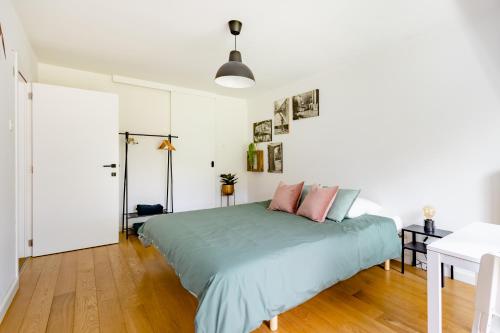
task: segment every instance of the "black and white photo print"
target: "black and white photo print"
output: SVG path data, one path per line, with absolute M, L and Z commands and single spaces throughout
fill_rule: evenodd
M 289 108 L 289 98 L 285 98 L 274 102 L 274 134 L 278 135 L 281 134 L 288 134 L 290 129 L 289 128 L 290 118 L 289 113 L 290 115 Z
M 283 147 L 282 143 L 270 143 L 272 144 L 268 144 L 268 172 L 273 173 L 283 173 Z
M 293 96 L 292 99 L 292 104 L 293 120 L 296 120 L 304 118 L 315 117 L 319 116 L 319 88 L 308 92 Z
M 272 141 L 272 119 L 254 123 L 253 126 L 254 143 L 268 142 Z

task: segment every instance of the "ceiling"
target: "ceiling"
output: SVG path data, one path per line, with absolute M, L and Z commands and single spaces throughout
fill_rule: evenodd
M 270 89 L 333 67 L 337 64 L 361 53 L 409 38 L 457 17 L 457 0 L 422 0 L 416 1 L 394 0 L 301 0 L 213 0 L 209 1 L 191 0 L 174 1 L 168 0 L 12 0 L 16 8 L 40 62 L 111 74 L 116 74 L 241 97 L 251 97 Z M 254 72 L 257 84 L 251 89 L 237 90 L 215 86 L 213 79 L 218 67 L 226 61 L 234 43 L 226 25 L 229 19 L 240 19 L 243 23 L 242 33 L 238 39 L 238 49 L 242 52 L 243 60 Z

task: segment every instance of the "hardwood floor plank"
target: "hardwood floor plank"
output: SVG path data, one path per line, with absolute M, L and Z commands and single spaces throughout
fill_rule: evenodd
M 122 256 L 121 251 L 118 245 L 112 245 L 108 247 L 108 253 L 110 260 L 114 280 L 117 287 L 118 295 L 124 318 L 126 327 L 129 333 L 138 332 L 145 333 L 154 332 L 147 316 L 147 312 L 141 300 L 127 264 Z
M 0 333 L 6 333 L 17 332 L 19 331 L 26 313 L 26 310 L 30 303 L 39 278 L 43 269 L 47 263 L 48 257 L 31 258 L 27 261 L 21 272 L 19 285 L 19 289 L 3 321 L 0 325 Z
M 46 331 L 48 333 L 73 332 L 74 324 L 75 300 L 76 292 L 68 292 L 68 293 L 55 296 L 53 300 L 49 319 Z
M 186 309 L 196 309 L 198 303 L 196 297 L 194 296 L 188 291 L 183 287 L 173 268 L 168 264 L 163 256 L 153 247 L 149 247 L 148 250 L 150 250 L 151 256 L 155 257 L 156 265 L 153 266 L 153 271 L 155 267 L 161 266 L 161 270 L 158 270 L 157 274 L 161 274 L 161 277 L 158 276 L 159 281 L 159 285 L 168 289 L 168 293 L 174 295 L 174 301 L 177 306 Z M 142 247 L 142 244 L 136 239 L 137 246 Z
M 72 323 L 75 332 L 158 332 L 193 333 L 197 300 L 181 284 L 173 269 L 154 247 L 144 248 L 135 236 L 126 240 L 122 237 L 120 244 L 31 259 L 25 264 L 20 279 L 20 289 L 0 328 L 0 333 L 23 332 L 70 332 Z M 398 263 L 392 262 L 390 272 L 377 266 L 366 270 L 322 292 L 307 302 L 279 315 L 279 333 L 307 332 L 426 332 L 426 273 L 408 265 L 403 276 L 399 271 Z M 474 288 L 461 282 L 447 279 L 443 294 L 443 332 L 470 332 L 473 314 Z M 271 333 L 266 323 L 253 332 L 260 333 Z
M 401 333 L 419 333 L 420 331 L 415 330 L 407 325 L 406 325 L 404 321 L 402 321 L 398 318 L 393 316 L 384 314 L 382 317 L 378 318 L 378 321 L 383 325 L 392 329 L 393 331 Z
M 30 302 L 26 310 L 25 316 L 19 332 L 45 332 L 50 313 L 55 288 L 62 255 L 57 254 L 48 256 L 36 286 Z
M 77 259 L 78 253 L 74 251 L 61 254 L 62 258 L 60 268 L 54 293 L 54 300 L 53 300 L 47 328 L 47 333 L 69 332 L 68 333 L 73 332 L 76 289 Z
M 60 270 L 54 296 L 62 295 L 68 293 L 74 293 L 76 290 L 76 279 L 77 273 L 78 255 L 78 251 L 73 251 L 69 252 L 61 253 L 62 257 Z
M 366 332 L 372 332 L 374 331 L 392 333 L 394 331 L 388 327 L 381 324 L 377 321 L 378 316 L 374 317 L 364 312 L 363 309 L 356 306 L 364 302 L 352 302 L 350 304 L 340 299 L 329 299 L 326 297 L 314 297 L 308 304 L 312 310 L 320 308 L 323 310 L 318 313 L 328 320 L 336 315 L 341 322 L 346 322 L 349 327 L 355 327 Z
M 150 291 L 155 295 L 160 306 L 163 312 L 170 320 L 168 325 L 169 331 L 190 332 L 194 331 L 194 322 L 195 314 L 198 302 L 195 297 L 182 287 L 178 278 L 173 280 L 168 279 L 172 271 L 170 266 L 158 265 L 158 251 L 152 247 L 148 248 L 146 252 L 141 244 L 136 238 L 130 242 L 135 250 L 138 258 L 141 262 L 146 270 L 146 277 L 148 280 L 148 285 L 153 287 Z M 184 311 L 177 311 L 180 307 Z M 162 262 L 166 262 L 161 258 Z
M 137 291 L 140 297 L 143 301 L 144 306 L 148 309 L 147 315 L 152 327 L 155 332 L 161 332 L 170 331 L 175 332 L 179 331 L 179 327 L 176 325 L 171 325 L 177 322 L 169 320 L 175 310 L 166 298 L 170 295 L 167 293 L 162 293 L 161 289 L 156 288 L 155 284 L 150 274 L 137 254 L 132 244 L 129 242 L 127 243 L 121 243 L 120 248 L 127 262 L 131 272 L 132 277 L 137 287 Z
M 91 249 L 78 250 L 75 300 L 75 307 L 74 332 L 77 333 L 90 333 L 99 332 L 99 317 L 97 305 L 97 294 L 95 280 L 93 255 Z
M 366 271 L 360 273 L 359 277 L 370 284 L 371 288 L 380 289 L 386 289 L 391 285 L 394 292 L 407 302 L 411 303 L 413 299 L 414 313 L 422 317 L 426 318 L 426 299 L 421 297 L 427 293 L 425 276 L 421 270 L 412 269 L 405 274 L 392 274 L 388 276 L 386 272 L 376 271 L 370 272 L 370 274 Z M 469 301 L 474 297 L 474 288 L 459 281 L 455 281 L 448 279 L 446 283 L 448 287 L 442 290 L 443 296 L 443 309 L 446 314 L 446 321 L 450 327 L 450 330 L 457 332 L 467 330 L 472 324 L 472 318 L 466 314 L 473 312 L 473 302 Z M 470 318 L 470 322 L 463 319 Z M 456 294 L 458 290 L 461 297 Z M 401 319 L 401 316 L 394 320 Z M 448 302 L 451 298 L 452 302 Z M 370 288 L 365 289 L 370 291 Z
M 337 288 L 330 288 L 324 291 L 324 296 L 327 300 L 333 304 L 337 304 L 337 302 L 343 303 L 349 306 L 357 311 L 359 311 L 368 316 L 375 319 L 380 317 L 384 314 L 381 310 L 370 304 L 364 302 L 355 297 L 353 297 L 345 293 L 341 290 Z
M 107 249 L 106 247 L 99 247 L 93 249 L 97 295 L 101 333 L 117 333 L 126 332 L 125 321 L 123 317 L 117 290 L 114 279 L 112 277 L 113 275 Z

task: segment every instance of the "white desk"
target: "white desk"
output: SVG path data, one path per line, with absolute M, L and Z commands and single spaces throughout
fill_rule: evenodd
M 451 265 L 478 273 L 480 261 L 482 255 L 490 252 L 500 252 L 500 225 L 496 225 L 484 223 L 473 223 L 427 246 L 427 283 L 428 333 L 442 333 L 442 310 L 441 279 L 441 263 L 443 263 Z

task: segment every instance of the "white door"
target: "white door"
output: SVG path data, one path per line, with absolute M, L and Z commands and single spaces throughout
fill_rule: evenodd
M 118 97 L 113 94 L 40 84 L 33 84 L 32 118 L 33 122 L 33 255 L 36 256 L 96 246 L 118 242 L 119 219 L 118 168 L 104 167 L 106 165 L 117 164 L 119 159 L 118 136 Z
M 173 141 L 176 150 L 173 154 L 174 194 L 174 212 L 211 208 L 215 206 L 214 186 L 215 182 L 215 168 L 211 165 L 214 160 L 215 132 L 215 98 L 177 92 L 171 92 L 171 133 L 180 137 Z

